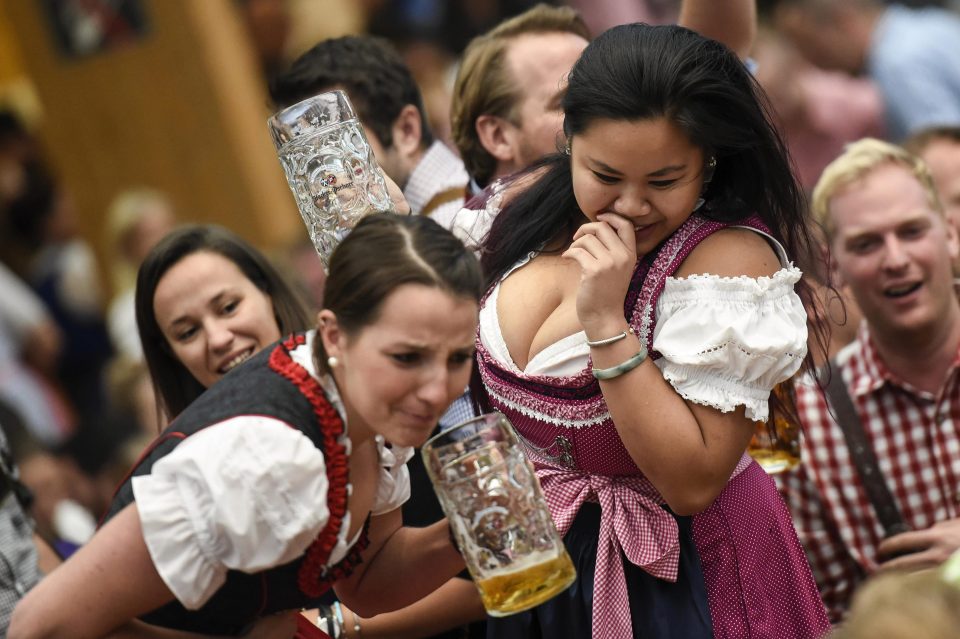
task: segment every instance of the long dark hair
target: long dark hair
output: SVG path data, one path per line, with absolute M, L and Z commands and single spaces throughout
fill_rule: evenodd
M 370 215 L 362 219 L 333 252 L 324 292 L 324 307 L 336 315 L 338 324 L 348 336 L 377 321 L 384 300 L 398 287 L 405 284 L 420 284 L 441 289 L 455 296 L 479 301 L 483 288 L 483 280 L 477 259 L 454 235 L 429 218 L 385 213 Z M 326 358 L 321 339 L 315 339 L 315 355 L 318 367 L 326 370 Z
M 757 213 L 792 255 L 806 254 L 810 241 L 805 219 L 805 199 L 793 173 L 786 147 L 771 121 L 763 92 L 740 60 L 725 46 L 682 27 L 632 24 L 615 27 L 602 34 L 587 47 L 572 70 L 563 103 L 565 135 L 575 137 L 599 119 L 631 121 L 664 118 L 674 123 L 707 155 L 717 158 L 716 170 L 706 192 L 703 214 L 720 221 L 736 221 Z M 482 262 L 488 285 L 492 285 L 523 255 L 544 246 L 560 249 L 567 244 L 576 228 L 586 221 L 574 198 L 569 157 L 561 154 L 548 157 L 536 167 L 545 173 L 499 213 L 483 246 Z
M 304 301 L 261 253 L 235 234 L 221 227 L 212 225 L 190 225 L 175 230 L 158 243 L 143 262 L 138 272 L 135 297 L 135 312 L 145 360 L 150 373 L 160 414 L 170 419 L 175 417 L 205 390 L 173 353 L 157 322 L 154 310 L 155 291 L 160 280 L 167 271 L 185 257 L 198 252 L 215 253 L 233 262 L 256 287 L 271 298 L 275 317 L 281 335 L 309 329 L 313 323 Z
M 612 28 L 595 39 L 584 51 L 571 72 L 563 103 L 565 133 L 570 139 L 601 119 L 631 121 L 665 118 L 682 130 L 705 154 L 716 158 L 716 169 L 705 193 L 702 214 L 715 220 L 733 222 L 757 214 L 795 260 L 802 261 L 814 254 L 806 200 L 793 172 L 787 147 L 774 126 L 768 100 L 758 83 L 734 53 L 723 45 L 682 27 L 629 24 Z M 533 250 L 563 251 L 577 228 L 586 221 L 575 200 L 569 155 L 559 154 L 547 157 L 532 169 L 544 174 L 507 204 L 496 218 L 482 248 L 482 264 L 489 289 L 522 257 Z M 802 280 L 795 287 L 806 308 L 816 311 L 820 305 L 808 284 Z M 809 323 L 816 347 L 826 352 L 828 328 L 820 323 Z M 807 354 L 806 367 L 811 369 L 814 360 Z

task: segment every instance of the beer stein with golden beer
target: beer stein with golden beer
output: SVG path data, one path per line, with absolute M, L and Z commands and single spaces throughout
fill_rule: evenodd
M 282 166 L 311 239 L 325 267 L 334 248 L 362 217 L 372 212 L 391 210 L 391 201 L 385 181 L 360 123 L 346 94 L 342 91 L 330 91 L 307 99 L 275 113 L 268 121 L 268 126 Z
M 776 386 L 773 392 L 777 401 L 772 403 L 768 421 L 755 423 L 756 429 L 748 448 L 749 453 L 768 474 L 774 474 L 795 468 L 800 462 L 800 432 L 793 393 L 792 379 Z
M 540 604 L 566 589 L 575 580 L 575 570 L 552 520 L 532 465 L 524 456 L 511 424 L 502 414 L 492 413 L 466 421 L 431 438 L 422 448 L 424 463 L 469 571 L 480 592 L 486 611 L 493 616 L 504 616 L 526 610 Z

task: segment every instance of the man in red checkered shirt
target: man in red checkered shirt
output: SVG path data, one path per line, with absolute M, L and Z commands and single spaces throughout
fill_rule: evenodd
M 910 531 L 884 539 L 884 530 L 866 494 L 845 441 L 818 387 L 808 380 L 797 387 L 797 407 L 804 431 L 801 466 L 778 478 L 833 620 L 842 618 L 854 590 L 866 576 L 878 570 L 927 568 L 941 563 L 960 546 L 960 320 L 960 305 L 954 292 L 951 260 L 959 254 L 957 232 L 945 219 L 926 165 L 898 147 L 869 138 L 853 144 L 825 169 L 813 193 L 813 212 L 823 226 L 831 249 L 834 275 L 850 290 L 865 318 L 856 339 L 836 356 L 838 367 L 879 463 L 879 468 Z

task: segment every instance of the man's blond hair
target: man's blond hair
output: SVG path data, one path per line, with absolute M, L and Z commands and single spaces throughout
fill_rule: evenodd
M 493 115 L 504 119 L 516 125 L 520 124 L 517 108 L 521 92 L 507 68 L 506 51 L 511 41 L 523 35 L 553 33 L 571 33 L 590 40 L 589 31 L 579 14 L 569 7 L 555 7 L 539 4 L 523 13 L 503 22 L 487 33 L 473 39 L 464 53 L 455 82 L 451 111 L 453 138 L 470 175 L 483 185 L 495 174 L 497 162 L 481 144 L 475 125 L 477 119 L 483 115 Z
M 920 182 L 926 193 L 928 204 L 942 216 L 943 212 L 929 169 L 923 161 L 899 146 L 873 138 L 865 138 L 846 145 L 844 152 L 830 163 L 823 171 L 812 193 L 812 214 L 828 237 L 832 237 L 835 229 L 830 213 L 830 203 L 833 197 L 846 186 L 861 179 L 881 165 L 894 164 L 904 167 Z

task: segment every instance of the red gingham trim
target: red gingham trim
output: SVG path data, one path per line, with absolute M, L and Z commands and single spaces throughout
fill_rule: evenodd
M 347 509 L 348 460 L 345 446 L 338 441 L 345 429 L 343 421 L 335 408 L 330 404 L 318 382 L 307 371 L 292 360 L 289 351 L 305 343 L 303 334 L 290 336 L 273 350 L 269 359 L 269 367 L 297 386 L 313 407 L 321 430 L 328 483 L 327 504 L 330 514 L 328 523 L 308 549 L 298 573 L 298 587 L 308 597 L 318 597 L 330 588 L 330 583 L 327 579 L 327 563 L 331 553 L 337 542 L 340 529 Z

